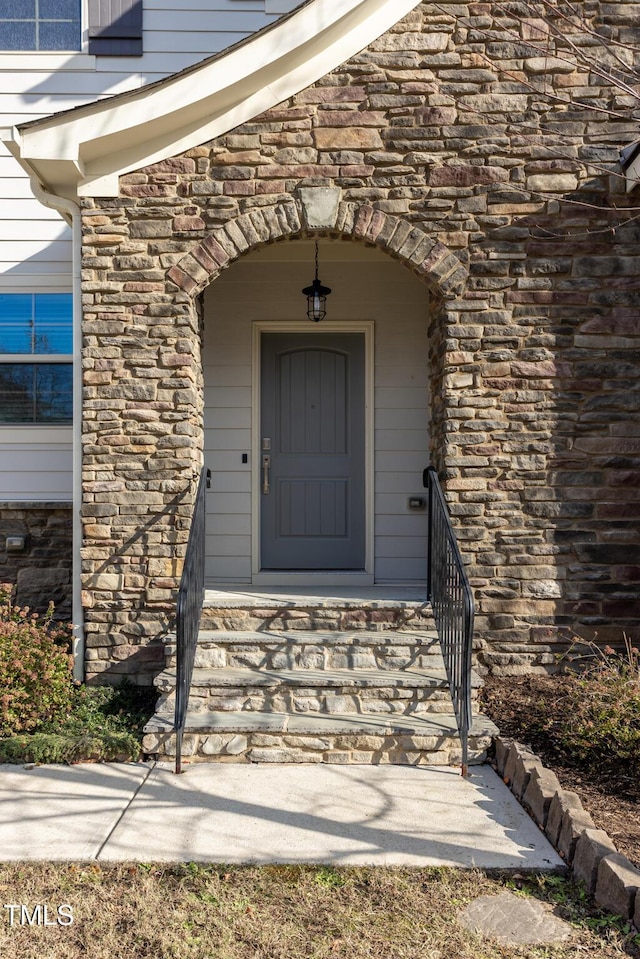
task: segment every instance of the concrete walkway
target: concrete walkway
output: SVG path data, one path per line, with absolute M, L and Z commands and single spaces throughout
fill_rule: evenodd
M 466 782 L 455 769 L 443 767 L 357 766 L 194 765 L 178 778 L 166 764 L 87 764 L 29 768 L 0 765 L 0 860 L 28 860 L 201 861 L 236 863 L 331 863 L 345 865 L 439 865 L 510 869 L 550 869 L 563 866 L 562 861 L 490 767 L 475 767 Z

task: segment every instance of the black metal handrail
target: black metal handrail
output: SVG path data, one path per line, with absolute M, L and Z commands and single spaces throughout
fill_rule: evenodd
M 429 492 L 428 556 L 427 579 L 428 599 L 431 603 L 448 679 L 462 747 L 462 775 L 466 777 L 468 770 L 468 739 L 472 721 L 471 683 L 474 612 L 474 599 L 454 533 L 446 503 L 435 468 L 429 466 L 423 473 L 424 483 Z
M 200 475 L 177 601 L 176 618 L 176 657 L 177 667 L 174 729 L 176 738 L 176 751 L 175 770 L 176 774 L 182 773 L 182 739 L 184 730 L 204 596 L 205 554 L 205 495 L 207 484 L 207 475 L 204 468 Z

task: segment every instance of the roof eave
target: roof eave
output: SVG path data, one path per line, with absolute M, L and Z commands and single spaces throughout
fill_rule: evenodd
M 313 83 L 371 43 L 419 4 L 420 0 L 343 0 L 337 13 L 335 0 L 312 0 L 274 24 L 224 52 L 180 73 L 145 87 L 13 128 L 7 143 L 12 152 L 49 192 L 72 199 L 82 196 L 115 196 L 118 191 L 118 179 L 122 174 L 179 154 L 221 135 L 264 112 Z

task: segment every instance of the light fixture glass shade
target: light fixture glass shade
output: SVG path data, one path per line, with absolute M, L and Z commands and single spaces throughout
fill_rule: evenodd
M 311 286 L 307 287 L 302 290 L 303 294 L 307 296 L 307 317 L 313 322 L 320 322 L 326 315 L 326 297 L 331 293 L 331 289 L 322 285 L 316 276 Z

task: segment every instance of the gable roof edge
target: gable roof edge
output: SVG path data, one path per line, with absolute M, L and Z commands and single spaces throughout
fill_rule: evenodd
M 277 105 L 307 87 L 363 49 L 420 4 L 421 0 L 341 0 L 339 13 L 335 0 L 312 0 L 268 28 L 200 64 L 144 87 L 14 128 L 2 134 L 10 151 L 50 192 L 73 199 L 82 196 L 115 196 L 118 191 L 118 178 L 122 174 L 168 158 L 221 135 Z

